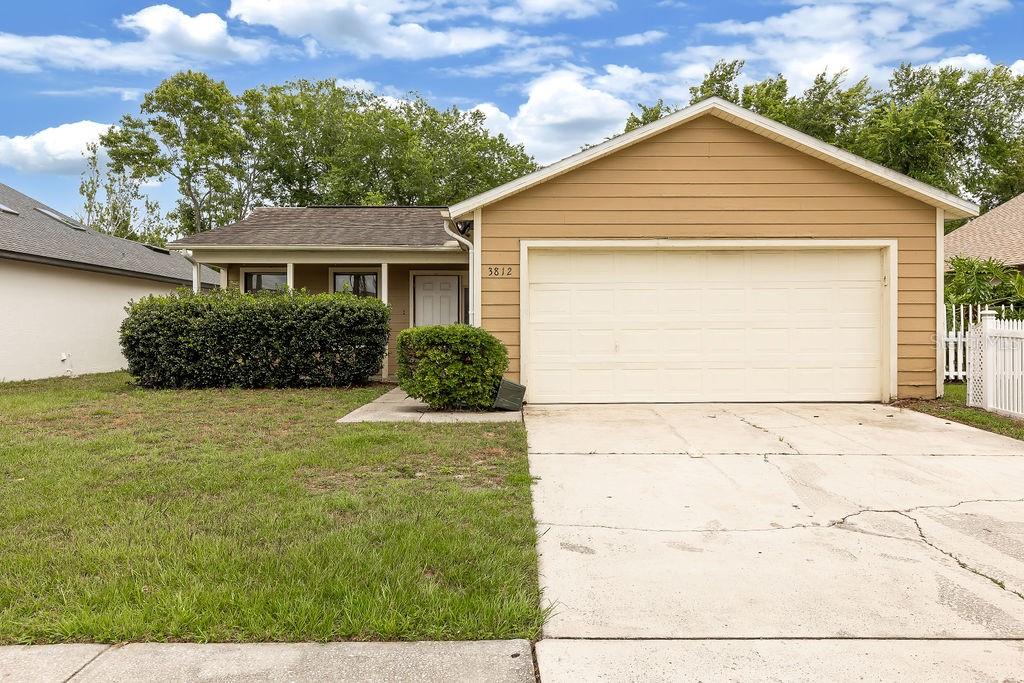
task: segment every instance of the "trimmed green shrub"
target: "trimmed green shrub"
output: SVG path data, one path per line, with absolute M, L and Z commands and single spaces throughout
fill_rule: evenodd
M 390 308 L 378 299 L 345 294 L 310 294 L 305 292 L 242 294 L 233 290 L 199 294 L 181 290 L 168 296 L 151 296 L 129 304 L 120 331 L 121 346 L 128 363 L 128 370 L 142 386 L 156 388 L 240 387 L 259 388 L 346 386 L 365 383 L 382 368 L 389 334 Z
M 400 332 L 397 339 L 399 385 L 411 396 L 422 400 L 434 409 L 491 409 L 502 376 L 508 367 L 507 349 L 496 337 L 482 329 L 462 324 L 410 328 Z

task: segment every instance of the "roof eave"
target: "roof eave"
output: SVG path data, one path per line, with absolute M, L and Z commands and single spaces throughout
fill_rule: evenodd
M 524 176 L 458 203 L 450 207 L 450 216 L 454 219 L 466 217 L 475 210 L 527 189 L 626 147 L 633 145 L 704 114 L 715 114 L 728 121 L 766 135 L 770 138 L 896 190 L 944 210 L 949 218 L 964 218 L 978 215 L 980 209 L 976 204 L 870 161 L 719 98 L 710 98 L 651 123 L 606 141 Z
M 255 250 L 304 251 L 314 250 L 333 251 L 400 251 L 423 252 L 449 252 L 462 251 L 458 244 L 450 245 L 417 246 L 405 245 L 347 245 L 293 244 L 279 245 L 257 244 L 217 244 L 185 243 L 175 242 L 167 245 L 168 250 L 181 251 L 197 249 L 208 250 L 236 250 L 240 249 Z

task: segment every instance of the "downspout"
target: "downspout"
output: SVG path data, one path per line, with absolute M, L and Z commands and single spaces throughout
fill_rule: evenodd
M 190 250 L 179 250 L 178 252 L 189 262 L 192 264 L 193 276 L 193 281 L 192 285 L 193 293 L 199 294 L 202 289 L 202 270 L 199 264 L 194 259 Z
M 468 325 L 473 323 L 476 303 L 475 298 L 473 274 L 474 272 L 474 244 L 460 234 L 455 223 L 449 215 L 443 215 L 443 227 L 446 233 L 454 239 L 463 247 L 468 251 L 469 263 L 469 300 L 468 304 L 469 314 L 469 318 Z

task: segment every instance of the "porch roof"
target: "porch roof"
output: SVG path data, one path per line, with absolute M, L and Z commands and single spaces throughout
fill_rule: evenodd
M 265 247 L 353 247 L 432 248 L 444 247 L 455 243 L 445 229 L 441 206 L 412 207 L 384 206 L 312 206 L 308 207 L 262 207 L 254 209 L 245 219 L 223 227 L 183 238 L 169 244 L 170 248 Z

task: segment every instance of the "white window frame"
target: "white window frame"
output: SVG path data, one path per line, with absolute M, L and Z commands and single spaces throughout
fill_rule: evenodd
M 337 293 L 335 290 L 335 274 L 356 275 L 375 274 L 377 277 L 377 289 L 376 298 L 380 299 L 382 291 L 382 268 L 352 267 L 329 267 L 329 274 L 328 291 L 331 293 Z
M 270 274 L 279 274 L 287 276 L 288 275 L 286 267 L 279 268 L 275 267 L 255 267 L 251 268 L 239 268 L 239 289 L 241 293 L 248 293 L 245 288 L 246 275 L 251 273 Z
M 409 270 L 409 327 L 411 328 L 416 326 L 415 316 L 416 312 L 415 299 L 415 281 L 416 277 L 421 275 L 426 276 L 436 275 L 457 277 L 458 281 L 458 318 L 457 323 L 464 323 L 463 316 L 465 302 L 464 297 L 466 273 L 456 270 Z
M 529 363 L 527 323 L 529 316 L 529 257 L 531 250 L 544 249 L 567 250 L 571 249 L 590 250 L 630 249 L 715 251 L 720 250 L 760 250 L 783 249 L 835 250 L 839 249 L 880 250 L 883 258 L 882 269 L 883 282 L 881 308 L 881 402 L 887 403 L 897 399 L 898 392 L 898 241 L 894 239 L 831 239 L 823 238 L 801 239 L 778 238 L 748 239 L 558 239 L 520 240 L 520 307 L 519 328 L 520 338 L 520 378 L 527 381 Z M 528 386 L 526 400 L 530 401 Z

